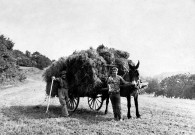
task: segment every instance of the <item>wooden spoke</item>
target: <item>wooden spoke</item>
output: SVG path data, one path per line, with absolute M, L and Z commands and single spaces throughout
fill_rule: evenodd
M 90 108 L 91 109 L 97 111 L 99 111 L 101 108 L 103 104 L 102 95 L 98 95 L 95 97 L 88 97 L 88 104 Z
M 79 97 L 72 97 L 70 98 L 69 99 L 67 105 L 68 109 L 70 112 L 74 112 L 77 108 L 79 103 Z

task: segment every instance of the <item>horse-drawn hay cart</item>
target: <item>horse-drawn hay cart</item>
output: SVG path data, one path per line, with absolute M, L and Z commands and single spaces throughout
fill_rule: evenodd
M 90 48 L 90 49 L 77 52 L 73 52 L 73 54 L 67 57 L 63 57 L 56 61 L 49 67 L 48 67 L 43 75 L 44 79 L 46 82 L 46 93 L 52 97 L 58 96 L 58 91 L 59 85 L 57 82 L 52 84 L 52 76 L 59 77 L 61 72 L 64 70 L 66 70 L 67 83 L 69 88 L 69 99 L 67 104 L 69 111 L 74 112 L 77 108 L 79 104 L 80 97 L 88 97 L 88 104 L 91 109 L 96 111 L 100 110 L 102 106 L 105 99 L 108 99 L 109 95 L 108 94 L 108 90 L 106 82 L 109 76 L 110 72 L 110 68 L 113 66 L 117 66 L 119 70 L 118 69 L 118 74 L 123 76 L 126 81 L 133 82 L 133 80 L 137 83 L 139 79 L 139 71 L 138 73 L 139 61 L 136 66 L 129 58 L 129 53 L 124 51 L 113 49 L 115 48 L 108 48 L 102 45 L 101 45 L 96 49 Z M 133 95 L 137 103 L 137 97 L 133 92 L 137 90 L 134 88 L 123 86 L 125 87 L 121 87 L 121 96 L 127 97 L 128 101 L 128 106 L 130 103 L 130 98 L 133 93 Z M 107 107 L 109 100 L 106 100 L 106 111 Z M 50 92 L 51 84 L 53 89 L 51 93 Z M 130 105 L 127 110 L 130 111 Z M 130 117 L 130 114 L 128 113 L 128 118 Z M 138 114 L 140 113 L 135 113 Z
M 99 87 L 95 89 L 93 89 L 92 87 L 88 87 L 92 90 L 87 90 L 90 91 L 90 92 L 83 94 L 84 93 L 80 93 L 79 86 L 77 86 L 78 88 L 77 87 L 77 92 L 75 93 L 74 91 L 74 93 L 70 91 L 68 94 L 69 95 L 69 99 L 67 105 L 69 111 L 74 112 L 77 108 L 79 104 L 80 98 L 83 97 L 87 97 L 88 104 L 90 108 L 91 109 L 95 111 L 99 111 L 101 108 L 103 104 L 104 100 L 108 99 L 109 96 L 108 93 L 107 83 L 105 82 L 104 83 L 104 84 Z M 111 68 L 117 65 L 106 65 L 108 74 L 111 74 L 109 73 Z M 104 78 L 106 79 L 105 81 L 108 79 L 109 78 Z
M 98 90 L 97 89 L 95 93 L 88 94 L 85 96 L 82 95 L 82 96 L 71 94 L 73 93 L 69 93 L 69 99 L 67 105 L 69 111 L 74 112 L 77 108 L 79 104 L 80 98 L 81 97 L 85 97 L 89 98 L 87 99 L 89 107 L 90 107 L 90 109 L 97 111 L 99 111 L 101 108 L 105 99 L 107 98 L 108 94 L 108 88 L 102 88 Z

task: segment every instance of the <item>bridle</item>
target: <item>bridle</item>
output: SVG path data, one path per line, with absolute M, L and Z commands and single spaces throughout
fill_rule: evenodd
M 137 82 L 135 83 L 135 87 L 139 89 L 140 87 L 140 79 L 138 74 L 138 80 L 134 82 Z M 129 71 L 124 65 L 125 70 L 126 69 L 124 74 L 122 75 L 123 79 L 128 73 L 129 75 Z M 129 77 L 130 79 L 130 74 Z

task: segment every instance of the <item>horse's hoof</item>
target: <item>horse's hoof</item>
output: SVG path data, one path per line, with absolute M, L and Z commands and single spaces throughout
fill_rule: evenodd
M 138 115 L 135 117 L 140 118 L 141 118 L 141 115 Z
M 131 116 L 127 116 L 129 120 L 130 119 L 133 118 Z

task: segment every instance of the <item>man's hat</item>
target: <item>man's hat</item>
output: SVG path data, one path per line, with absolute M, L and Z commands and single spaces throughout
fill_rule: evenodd
M 65 70 L 61 72 L 61 75 L 66 75 L 66 71 Z
M 118 68 L 116 67 L 114 67 L 110 70 L 113 72 L 117 72 L 118 70 Z

